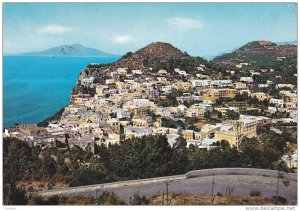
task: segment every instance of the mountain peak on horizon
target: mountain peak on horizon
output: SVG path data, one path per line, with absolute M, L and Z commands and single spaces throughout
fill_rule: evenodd
M 46 50 L 38 52 L 29 52 L 31 53 L 18 54 L 18 56 L 71 56 L 86 57 L 90 56 L 95 57 L 114 57 L 118 55 L 116 55 L 110 54 L 94 48 L 90 48 L 78 43 L 75 44 L 67 45 L 61 45 L 57 47 L 50 48 Z
M 179 58 L 185 55 L 182 51 L 172 45 L 173 44 L 162 42 L 153 42 L 151 43 L 143 48 L 142 48 L 134 53 L 132 54 L 139 54 L 144 57 L 146 58 L 148 57 L 153 58 L 166 59 Z
M 133 53 L 129 52 L 125 55 L 118 61 L 117 60 L 116 65 L 125 66 L 127 66 L 133 68 L 141 68 L 145 65 L 144 64 L 156 62 L 164 62 L 175 59 L 179 59 L 188 55 L 184 53 L 180 50 L 172 45 L 168 43 L 162 42 L 153 42 Z

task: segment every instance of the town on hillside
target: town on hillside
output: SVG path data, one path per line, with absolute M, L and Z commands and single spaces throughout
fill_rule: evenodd
M 87 151 L 94 152 L 96 146 L 106 146 L 118 144 L 122 141 L 149 136 L 162 135 L 166 137 L 170 146 L 175 147 L 184 142 L 188 148 L 192 146 L 209 150 L 219 147 L 221 141 L 227 141 L 231 147 L 239 148 L 242 141 L 246 138 L 262 139 L 261 131 L 267 130 L 279 135 L 284 135 L 290 138 L 296 138 L 293 132 L 297 126 L 297 84 L 282 80 L 283 75 L 274 67 L 270 66 L 262 67 L 251 57 L 254 61 L 249 61 L 242 57 L 218 58 L 217 64 L 223 69 L 213 68 L 210 62 L 198 57 L 191 57 L 167 44 L 155 43 L 135 53 L 130 53 L 124 56 L 120 61 L 109 65 L 91 64 L 82 71 L 70 98 L 70 103 L 60 113 L 57 118 L 50 119 L 39 124 L 19 124 L 12 128 L 5 128 L 3 137 L 13 137 L 26 142 L 31 146 L 39 146 L 43 149 L 51 147 L 56 147 L 63 152 L 78 146 Z M 297 148 L 295 144 L 290 143 L 292 147 L 282 158 L 290 168 L 297 168 Z M 290 60 L 290 51 L 284 49 L 287 53 L 274 49 L 277 46 L 259 43 L 265 49 L 273 51 L 281 52 L 274 60 L 277 65 Z M 297 78 L 296 65 L 291 76 Z M 239 55 L 245 51 L 245 47 L 238 50 Z M 254 47 L 253 54 L 260 50 Z M 157 64 L 158 58 L 161 63 Z

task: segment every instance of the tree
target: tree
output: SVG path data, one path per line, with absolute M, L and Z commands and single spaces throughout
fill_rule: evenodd
M 241 102 L 245 102 L 248 100 L 248 96 L 249 95 L 245 94 L 240 95 L 242 94 L 237 94 L 234 99 L 235 100 Z
M 279 182 L 281 178 L 282 182 L 286 187 L 289 186 L 290 183 L 289 180 L 285 179 L 284 174 L 282 171 L 283 171 L 287 172 L 288 170 L 288 169 L 285 162 L 283 161 L 279 161 L 275 163 L 274 167 L 277 171 L 278 170 L 277 177 L 276 192 L 275 201 L 275 205 L 280 201 L 279 190 L 280 192 L 279 186 Z
M 263 162 L 262 161 L 262 157 L 261 157 L 263 154 L 264 153 L 262 148 L 259 144 L 258 140 L 254 138 L 248 138 L 244 137 L 239 147 L 239 148 L 241 151 L 241 159 L 242 167 L 250 167 L 254 168 L 265 167 Z
M 75 174 L 74 174 L 70 183 L 70 185 L 71 187 L 78 186 L 94 184 L 106 182 L 106 175 L 100 172 L 99 170 L 87 168 L 86 168 L 78 170 Z
M 239 113 L 236 112 L 231 110 L 228 110 L 227 113 L 227 118 L 231 120 L 238 120 L 240 116 Z
M 41 168 L 42 174 L 46 175 L 51 176 L 55 174 L 57 170 L 56 161 L 49 155 L 47 155 L 42 159 L 41 164 Z
M 25 191 L 16 187 L 16 182 L 21 179 L 26 175 L 35 170 L 36 166 L 36 160 L 37 158 L 32 155 L 31 149 L 26 143 L 21 141 L 14 138 L 4 138 L 3 141 L 3 187 L 4 185 L 3 192 L 3 204 L 9 205 L 26 204 Z

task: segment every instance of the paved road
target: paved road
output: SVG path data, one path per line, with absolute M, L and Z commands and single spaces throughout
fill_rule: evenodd
M 251 189 L 256 188 L 260 190 L 263 197 L 271 197 L 275 195 L 276 190 L 277 178 L 271 177 L 262 176 L 254 175 L 218 175 L 214 176 L 215 182 L 214 191 L 215 193 L 219 192 L 226 195 L 226 188 L 230 187 L 234 187 L 234 194 L 240 196 L 248 196 Z M 128 202 L 130 197 L 137 192 L 141 195 L 145 195 L 146 197 L 150 197 L 155 194 L 159 193 L 166 192 L 166 187 L 165 182 L 156 182 L 158 183 L 135 185 L 126 186 L 111 188 L 102 188 L 98 190 L 98 195 L 105 191 L 109 191 L 114 192 L 126 201 Z M 210 194 L 213 176 L 203 176 L 205 177 L 200 177 L 184 179 L 171 182 L 169 186 L 169 192 L 184 192 L 192 194 L 206 193 Z M 280 195 L 292 201 L 297 202 L 297 181 L 293 180 L 290 180 L 290 185 L 286 188 L 281 181 L 280 184 Z M 96 196 L 96 191 L 85 191 L 69 194 L 70 195 L 83 195 L 87 196 L 89 195 Z

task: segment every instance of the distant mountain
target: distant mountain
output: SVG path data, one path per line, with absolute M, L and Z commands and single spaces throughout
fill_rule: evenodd
M 93 48 L 89 48 L 84 46 L 80 44 L 75 44 L 71 45 L 64 45 L 57 47 L 51 48 L 43 51 L 37 52 L 33 52 L 21 54 L 17 55 L 19 56 L 69 56 L 88 57 L 88 56 L 95 57 L 112 57 L 116 56 Z

